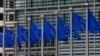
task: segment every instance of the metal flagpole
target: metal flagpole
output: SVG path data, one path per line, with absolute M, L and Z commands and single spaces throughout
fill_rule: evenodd
M 3 49 L 2 52 L 2 56 L 5 56 L 5 20 L 6 22 L 5 13 L 5 5 L 4 7 L 5 3 L 5 0 L 3 0 L 3 6 L 4 10 L 2 11 L 4 11 L 3 18 L 4 23 L 3 28 L 3 36 L 2 41 L 3 39 L 2 44 Z
M 59 56 L 59 47 L 58 36 L 58 17 L 59 11 L 57 11 L 55 12 L 56 16 L 56 37 L 55 35 L 56 41 L 55 39 L 56 43 L 56 48 L 55 46 L 56 50 L 56 54 L 55 52 L 56 55 L 54 56 Z
M 26 0 L 25 1 L 25 7 L 24 11 L 25 10 L 24 16 L 25 20 L 24 18 L 25 25 L 25 29 L 27 25 L 26 22 L 27 18 L 26 20 Z M 26 55 L 26 43 L 24 43 L 24 56 Z
M 16 28 L 15 39 L 15 56 L 17 56 L 17 39 L 18 35 L 17 28 L 17 23 L 15 24 Z
M 17 40 L 18 36 L 17 27 L 17 23 L 15 23 L 15 29 L 16 27 L 15 34 L 15 46 L 14 44 L 15 50 L 14 49 L 15 54 L 13 55 L 17 56 Z M 16 1 L 15 0 L 13 1 L 14 3 L 14 14 L 15 12 L 15 7 L 16 3 L 15 5 Z M 17 21 L 15 18 L 15 13 L 14 15 L 14 22 L 16 20 Z
M 5 27 L 6 27 L 5 23 L 5 19 L 3 19 L 4 23 L 3 30 L 3 36 L 2 41 L 3 39 L 2 43 L 3 49 L 2 56 L 5 56 Z
M 73 29 L 72 24 L 72 14 L 73 8 L 71 7 L 69 8 L 70 12 L 70 56 L 73 56 L 73 32 L 72 27 Z
M 55 56 L 59 56 L 59 47 L 58 34 L 58 18 L 60 7 L 60 0 L 58 0 L 58 11 L 55 11 L 56 17 L 56 33 L 55 40 L 56 44 L 55 49 L 56 49 Z
M 95 37 L 96 37 L 94 33 L 94 56 L 95 56 Z M 93 0 L 94 4 L 94 16 L 95 14 L 95 0 Z
M 86 9 L 86 56 L 89 56 L 89 37 L 88 24 L 88 8 L 89 4 L 87 3 L 85 3 Z
M 26 55 L 26 43 L 24 43 L 24 56 Z
M 95 9 L 96 7 L 95 6 L 96 2 L 97 1 L 93 0 L 94 4 L 94 16 L 95 14 Z
M 44 56 L 44 15 L 39 16 L 41 17 L 41 24 L 42 28 L 41 35 L 41 56 Z
M 31 30 L 30 26 L 31 18 L 28 18 L 28 56 L 30 56 L 31 52 L 30 54 L 30 36 L 31 38 L 30 33 L 31 33 L 30 30 Z

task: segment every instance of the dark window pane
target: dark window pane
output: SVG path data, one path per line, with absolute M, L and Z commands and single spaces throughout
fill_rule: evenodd
M 3 32 L 3 27 L 0 27 L 0 32 Z M 0 54 L 0 56 L 1 56 L 1 55 Z
M 100 21 L 100 10 L 99 13 L 98 17 L 99 15 L 99 23 Z
M 9 20 L 11 21 L 15 20 L 13 19 L 14 17 L 14 15 L 12 14 L 9 15 Z
M 9 56 L 13 56 L 13 54 L 9 54 Z
M 3 20 L 3 14 L 0 14 L 0 20 Z
M 55 41 L 53 40 L 51 40 L 51 46 L 54 46 L 55 45 Z
M 3 7 L 3 0 L 0 0 L 0 7 Z
M 100 0 L 95 0 L 95 2 L 100 2 Z
M 14 8 L 14 2 L 12 1 L 9 2 L 9 7 L 12 8 Z

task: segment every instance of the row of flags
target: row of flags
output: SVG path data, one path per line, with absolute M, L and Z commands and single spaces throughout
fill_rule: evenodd
M 72 20 L 73 30 L 72 28 L 73 37 L 80 40 L 81 39 L 79 33 L 80 32 L 85 32 L 86 30 L 86 19 L 83 18 L 76 13 L 74 11 L 72 14 L 72 18 L 73 22 Z M 68 23 L 64 21 L 64 19 L 62 17 L 58 16 L 58 40 L 60 41 L 64 41 L 68 42 L 68 38 L 70 35 L 70 27 Z M 41 40 L 41 31 L 42 29 L 40 28 L 42 27 L 37 24 L 33 22 L 31 23 L 30 32 L 30 38 L 31 44 L 38 44 Z M 49 23 L 45 18 L 44 21 L 44 34 L 43 32 L 44 36 L 44 42 L 50 42 L 50 40 L 55 39 L 56 32 L 55 28 L 51 23 L 50 25 L 50 21 Z M 100 33 L 100 25 L 93 14 L 89 9 L 88 11 L 88 15 L 89 19 L 88 17 L 88 22 L 89 26 L 88 24 L 89 33 L 93 33 L 94 34 Z M 23 42 L 27 43 L 28 41 L 28 30 L 27 30 L 21 26 L 19 24 L 18 26 L 18 30 L 17 28 L 18 33 L 17 42 L 19 47 L 21 47 L 21 43 Z M 15 38 L 15 34 L 8 29 L 6 27 L 5 34 L 5 45 L 6 47 L 10 47 L 14 45 L 15 41 L 14 43 Z M 0 46 L 2 46 L 2 40 L 3 34 L 4 33 L 0 32 Z

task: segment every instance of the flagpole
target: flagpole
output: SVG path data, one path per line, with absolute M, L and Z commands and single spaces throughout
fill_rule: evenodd
M 31 18 L 28 18 L 28 56 L 30 56 L 30 36 L 31 38 L 30 34 L 31 34 L 30 30 L 31 30 L 30 26 Z
M 17 28 L 17 23 L 14 25 L 16 26 L 16 30 L 14 31 L 16 31 L 15 36 L 15 56 L 17 56 L 17 39 L 18 35 Z
M 89 31 L 88 26 L 88 10 L 89 6 L 88 8 L 89 4 L 87 3 L 85 3 L 86 9 L 86 56 L 89 56 L 89 32 L 88 29 Z
M 6 28 L 5 23 L 6 20 L 5 15 L 5 5 L 4 7 L 5 3 L 4 4 L 5 0 L 3 0 L 3 8 L 4 8 L 3 12 L 4 10 L 3 15 L 3 19 L 4 23 L 3 28 L 3 32 L 2 45 L 3 48 L 2 49 L 2 56 L 5 56 L 5 26 Z
M 44 56 L 44 15 L 39 16 L 41 17 L 41 24 L 42 28 L 41 35 L 41 56 Z
M 25 14 L 24 18 L 25 18 L 24 20 L 25 24 L 24 22 L 25 28 L 27 26 L 26 21 L 27 20 L 26 15 L 26 0 L 25 1 L 25 10 L 24 8 L 25 11 L 24 16 Z M 27 46 L 26 48 L 26 43 L 24 43 L 24 56 L 26 55 L 26 50 Z
M 14 53 L 15 51 L 14 55 L 17 56 L 17 40 L 18 36 L 17 27 L 17 23 L 13 23 L 15 24 L 15 38 L 14 49 L 15 47 Z M 13 1 L 14 3 L 14 13 L 15 11 L 15 1 Z M 14 15 L 14 22 L 16 20 L 17 21 L 15 18 L 15 13 Z M 8 21 L 10 20 L 9 18 Z
M 59 56 L 59 47 L 58 36 L 58 17 L 59 11 L 55 11 L 56 17 L 56 37 L 55 35 L 56 39 L 55 37 L 56 45 L 55 49 L 56 48 L 55 56 Z
M 95 56 L 95 37 L 96 37 L 94 33 L 94 56 Z M 93 0 L 94 2 L 94 16 L 95 14 L 95 0 Z
M 58 11 L 55 11 L 56 17 L 56 36 L 55 37 L 56 45 L 55 50 L 56 48 L 55 56 L 59 56 L 59 48 L 58 35 L 58 17 L 60 9 L 60 0 L 58 0 Z
M 72 24 L 72 14 L 73 8 L 71 7 L 69 8 L 70 12 L 70 56 L 73 56 L 73 34 L 72 27 L 73 29 Z
M 4 23 L 3 30 L 3 36 L 2 41 L 3 39 L 2 44 L 3 47 L 2 56 L 5 56 L 5 27 L 6 27 L 5 23 L 5 19 L 3 19 Z

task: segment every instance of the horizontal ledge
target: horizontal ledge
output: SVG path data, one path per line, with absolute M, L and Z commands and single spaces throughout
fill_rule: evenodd
M 16 23 L 17 25 L 17 21 L 7 21 L 3 22 L 5 21 L 0 21 L 0 25 L 1 27 L 6 26 L 12 27 L 15 26 Z
M 16 24 L 18 22 L 16 21 L 6 21 L 5 24 Z

